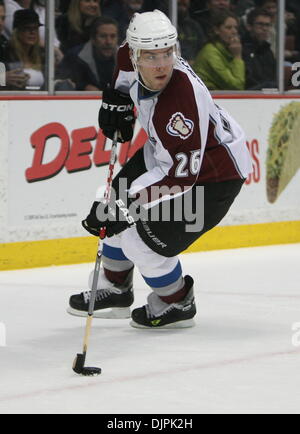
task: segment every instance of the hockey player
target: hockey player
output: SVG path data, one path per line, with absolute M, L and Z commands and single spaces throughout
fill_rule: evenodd
M 133 302 L 133 271 L 135 265 L 151 290 L 146 305 L 132 311 L 132 326 L 143 328 L 176 328 L 193 326 L 196 311 L 192 276 L 184 276 L 178 255 L 202 235 L 217 225 L 227 213 L 252 168 L 252 163 L 246 144 L 244 132 L 229 114 L 216 105 L 202 81 L 179 55 L 176 29 L 162 12 L 156 11 L 134 15 L 127 32 L 127 41 L 118 51 L 118 65 L 112 88 L 103 92 L 103 100 L 99 115 L 99 124 L 106 136 L 112 139 L 115 132 L 119 132 L 119 142 L 129 141 L 133 136 L 133 106 L 137 109 L 138 119 L 148 135 L 148 141 L 122 169 L 113 181 L 113 193 L 108 207 L 101 201 L 95 201 L 89 215 L 83 222 L 83 227 L 93 235 L 99 236 L 99 229 L 105 227 L 107 235 L 103 249 L 103 270 L 99 279 L 95 310 L 95 317 L 105 317 L 103 309 L 112 308 L 111 314 L 117 317 L 126 317 Z M 70 298 L 69 314 L 86 316 L 91 293 L 87 291 Z M 187 226 L 192 221 L 184 211 L 196 211 L 194 224 Z M 176 218 L 178 206 L 183 203 L 181 218 Z M 199 225 L 196 220 L 203 214 L 203 224 Z M 165 213 L 166 205 L 169 211 L 167 218 Z

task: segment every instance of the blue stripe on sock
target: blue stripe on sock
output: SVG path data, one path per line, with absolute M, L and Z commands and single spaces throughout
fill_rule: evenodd
M 143 277 L 145 281 L 150 287 L 157 288 L 161 288 L 170 285 L 178 280 L 182 274 L 182 268 L 180 263 L 178 260 L 178 263 L 172 272 L 169 273 L 165 275 L 155 278 L 148 278 L 144 276 Z
M 128 259 L 124 254 L 121 248 L 118 248 L 112 247 L 104 243 L 103 248 L 103 256 L 104 256 L 110 259 L 124 261 L 126 260 L 127 261 Z

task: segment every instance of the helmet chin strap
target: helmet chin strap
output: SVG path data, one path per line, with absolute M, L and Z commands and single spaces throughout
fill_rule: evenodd
M 142 75 L 142 73 L 138 72 L 138 80 L 137 80 L 140 85 L 147 90 L 151 92 L 159 92 L 163 89 L 157 90 L 152 89 L 149 87 L 147 87 L 144 81 L 144 79 Z
M 144 82 L 144 79 L 141 73 L 139 72 L 136 59 L 135 60 L 134 55 L 131 56 L 131 61 L 133 65 L 136 76 L 137 81 L 142 87 L 151 92 L 157 92 L 157 90 L 152 89 L 146 86 Z

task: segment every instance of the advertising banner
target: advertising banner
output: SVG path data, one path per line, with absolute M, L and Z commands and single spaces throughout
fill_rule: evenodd
M 217 102 L 231 113 L 238 121 L 246 132 L 247 142 L 253 161 L 253 172 L 249 177 L 242 193 L 234 204 L 230 213 L 221 224 L 246 224 L 285 221 L 300 220 L 300 169 L 299 147 L 295 137 L 300 136 L 300 100 L 280 99 L 238 99 L 236 100 L 218 100 Z
M 8 162 L 7 203 L 6 217 L 7 229 L 1 238 L 5 242 L 86 236 L 80 225 L 81 219 L 85 217 L 95 197 L 97 188 L 105 183 L 110 152 L 111 141 L 106 139 L 98 127 L 97 119 L 100 100 L 42 100 L 40 101 L 10 101 L 7 105 L 7 158 Z M 300 220 L 300 148 L 296 142 L 300 134 L 300 102 L 286 99 L 217 99 L 217 103 L 231 113 L 246 131 L 248 145 L 253 161 L 253 172 L 249 177 L 243 190 L 222 225 L 236 225 L 293 220 Z M 119 145 L 116 173 L 147 139 L 147 135 L 137 123 L 132 142 Z

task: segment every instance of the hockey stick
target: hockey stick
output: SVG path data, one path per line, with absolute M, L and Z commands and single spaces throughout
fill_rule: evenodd
M 102 240 L 105 238 L 106 234 L 105 228 L 101 228 L 99 235 L 98 248 L 96 257 L 92 287 L 88 313 L 86 324 L 83 346 L 83 354 L 77 354 L 73 364 L 73 371 L 84 376 L 92 376 L 101 374 L 101 368 L 91 367 L 84 367 L 85 363 L 89 340 L 92 324 L 97 291 L 97 286 L 100 270 L 102 259 Z M 114 168 L 116 160 L 117 144 L 118 132 L 116 131 L 114 136 L 111 151 L 106 189 L 104 196 L 104 202 L 107 204 L 110 198 Z

